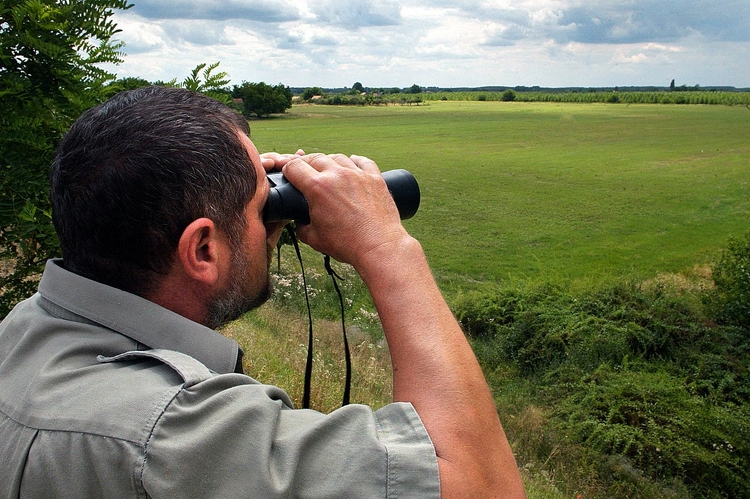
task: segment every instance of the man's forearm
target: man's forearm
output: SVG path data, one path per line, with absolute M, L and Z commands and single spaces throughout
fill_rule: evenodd
M 434 443 L 439 460 L 443 497 L 523 497 L 523 489 L 517 467 L 501 426 L 490 391 L 474 354 L 435 283 L 419 242 L 407 236 L 400 244 L 380 248 L 359 265 L 358 270 L 370 290 L 381 319 L 392 357 L 394 384 L 394 400 L 413 403 Z

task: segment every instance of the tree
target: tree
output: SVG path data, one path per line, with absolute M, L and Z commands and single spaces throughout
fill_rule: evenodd
M 270 86 L 263 82 L 257 83 L 249 83 L 245 82 L 240 86 L 235 86 L 233 92 L 233 96 L 243 98 L 243 116 L 249 118 L 254 115 L 260 118 L 271 114 L 282 113 L 291 108 L 292 102 L 292 94 L 290 88 L 280 84 L 274 86 Z
M 420 86 L 416 84 L 415 84 L 410 87 L 409 93 L 414 94 L 421 93 L 422 90 Z
M 362 83 L 358 82 L 357 82 L 353 85 L 352 89 L 360 93 L 365 91 L 364 87 L 363 87 Z
M 302 95 L 303 100 L 310 100 L 315 96 L 320 96 L 324 95 L 324 94 L 323 90 L 319 87 L 310 87 L 305 89 Z
M 516 93 L 511 89 L 506 89 L 501 96 L 501 100 L 505 102 L 511 102 L 516 100 Z
M 40 273 L 47 259 L 58 254 L 59 244 L 51 222 L 51 210 L 49 198 L 48 171 L 55 149 L 64 132 L 81 113 L 104 98 L 103 86 L 116 77 L 99 66 L 104 63 L 122 63 L 121 43 L 112 41 L 112 37 L 119 31 L 112 20 L 113 10 L 130 8 L 126 0 L 93 0 L 60 2 L 55 0 L 0 0 L 0 149 L 0 290 L 0 316 L 5 316 L 14 304 L 33 293 L 37 286 L 34 277 Z
M 124 78 L 118 79 L 105 86 L 104 91 L 104 97 L 109 98 L 120 92 L 128 90 L 134 90 L 142 87 L 151 85 L 150 81 L 137 77 L 126 77 Z

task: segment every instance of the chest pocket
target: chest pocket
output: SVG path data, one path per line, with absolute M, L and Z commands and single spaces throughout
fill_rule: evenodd
M 164 349 L 151 349 L 140 351 L 129 351 L 112 357 L 98 356 L 97 360 L 102 363 L 118 362 L 148 358 L 159 360 L 173 369 L 181 376 L 185 384 L 186 389 L 215 375 L 206 366 L 194 358 L 180 352 Z

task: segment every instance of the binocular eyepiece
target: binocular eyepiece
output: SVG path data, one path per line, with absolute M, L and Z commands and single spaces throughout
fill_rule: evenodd
M 296 188 L 279 172 L 266 175 L 270 185 L 269 196 L 264 207 L 263 216 L 265 222 L 273 222 L 287 220 L 293 220 L 301 225 L 310 223 L 309 214 L 309 209 L 307 201 L 300 191 Z M 411 173 L 403 169 L 384 171 L 382 175 L 395 202 L 402 220 L 410 218 L 417 212 L 420 202 L 420 191 L 417 181 Z

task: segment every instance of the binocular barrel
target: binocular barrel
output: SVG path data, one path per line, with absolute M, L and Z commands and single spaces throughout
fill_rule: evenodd
M 271 222 L 293 220 L 301 225 L 310 223 L 308 204 L 302 193 L 298 190 L 279 172 L 266 175 L 270 185 L 270 192 L 263 212 L 264 222 Z M 417 212 L 420 202 L 420 191 L 417 181 L 411 173 L 403 169 L 384 171 L 382 175 L 395 202 L 402 220 L 410 218 Z

